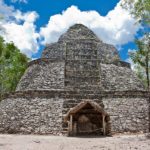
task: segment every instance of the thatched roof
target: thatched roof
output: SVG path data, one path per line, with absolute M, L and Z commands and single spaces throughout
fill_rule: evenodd
M 106 116 L 108 115 L 103 109 L 102 107 L 95 102 L 94 102 L 90 100 L 85 100 L 81 102 L 74 107 L 69 110 L 64 119 L 66 123 L 67 120 L 69 120 L 69 116 L 72 114 L 74 114 L 78 112 L 88 104 L 90 104 L 93 108 L 94 110 L 100 113 L 101 113 Z

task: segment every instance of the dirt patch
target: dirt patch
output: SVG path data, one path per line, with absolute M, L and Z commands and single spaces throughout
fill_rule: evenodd
M 146 136 L 142 134 L 138 135 L 115 135 L 112 137 L 73 137 L 53 136 L 48 136 L 28 135 L 0 135 L 0 150 L 149 150 L 150 148 L 150 139 L 146 138 Z

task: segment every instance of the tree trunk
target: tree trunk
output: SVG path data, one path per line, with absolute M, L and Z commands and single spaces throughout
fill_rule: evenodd
M 149 63 L 150 57 L 149 59 L 150 47 L 150 42 L 148 45 L 148 49 L 146 57 L 146 74 L 147 80 L 148 92 L 150 89 L 150 79 L 149 76 L 150 78 L 149 74 L 150 76 L 149 71 Z
M 145 67 L 146 71 L 146 75 L 147 81 L 147 85 L 148 91 L 150 86 L 149 83 L 150 85 L 149 72 L 149 67 L 148 58 L 148 54 L 146 57 L 146 61 L 145 59 L 146 63 L 146 69 Z

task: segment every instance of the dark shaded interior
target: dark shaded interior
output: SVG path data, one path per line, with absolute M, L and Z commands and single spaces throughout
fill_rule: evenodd
M 102 114 L 95 110 L 94 109 L 90 104 L 86 104 L 82 109 L 77 112 L 78 113 L 73 114 L 73 134 L 78 135 L 102 135 L 103 133 L 103 129 Z

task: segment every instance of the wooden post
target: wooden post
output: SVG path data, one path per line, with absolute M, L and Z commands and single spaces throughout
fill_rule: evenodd
M 102 116 L 103 120 L 103 135 L 106 135 L 105 124 L 105 116 L 104 115 Z
M 73 122 L 73 118 L 71 114 L 70 116 L 70 132 L 72 132 L 73 128 L 72 124 Z
M 70 134 L 70 122 L 68 121 L 67 120 L 68 124 L 68 137 Z
M 73 130 L 75 136 L 77 133 L 77 122 L 74 123 L 74 127 Z

